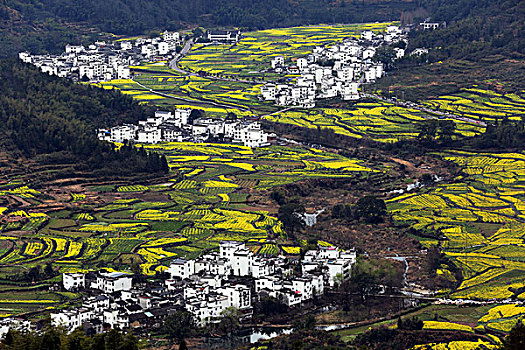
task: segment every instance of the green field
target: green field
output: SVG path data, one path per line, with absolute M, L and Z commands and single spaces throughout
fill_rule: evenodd
M 376 23 L 341 25 L 321 25 L 285 28 L 272 29 L 243 33 L 240 41 L 232 45 L 216 45 L 196 44 L 189 53 L 180 62 L 180 66 L 195 72 L 201 71 L 220 76 L 235 76 L 243 79 L 270 80 L 275 80 L 280 76 L 273 73 L 260 73 L 260 71 L 270 68 L 270 62 L 273 57 L 281 55 L 288 61 L 310 54 L 315 47 L 327 45 L 341 41 L 346 38 L 357 37 L 363 30 L 371 30 L 377 32 L 384 32 L 386 26 L 395 24 L 391 22 L 386 23 Z
M 167 143 L 152 145 L 137 145 L 148 150 L 165 154 L 172 171 L 171 175 L 161 183 L 137 183 L 97 186 L 88 185 L 85 194 L 69 194 L 65 198 L 77 208 L 45 213 L 29 208 L 17 211 L 3 206 L 0 211 L 8 217 L 19 218 L 17 222 L 3 225 L 0 240 L 0 273 L 8 274 L 51 262 L 62 271 L 74 271 L 92 269 L 100 265 L 111 268 L 131 268 L 132 263 L 138 263 L 142 272 L 149 276 L 165 270 L 174 257 L 196 258 L 204 249 L 216 249 L 221 240 L 239 240 L 247 242 L 252 250 L 264 255 L 297 254 L 299 245 L 289 240 L 281 222 L 266 210 L 255 210 L 247 203 L 251 192 L 256 191 L 263 193 L 276 186 L 309 178 L 364 178 L 383 175 L 384 168 L 371 167 L 368 163 L 326 151 L 301 147 L 273 146 L 254 150 L 240 145 L 197 143 Z M 42 203 L 44 194 L 27 187 L 14 186 L 2 190 L 5 195 L 22 198 L 36 206 Z M 102 194 L 107 199 L 101 204 L 89 204 L 89 199 Z M 279 249 L 282 244 L 287 245 L 285 250 Z
M 464 279 L 458 289 L 450 295 L 455 298 L 482 299 L 504 299 L 515 296 L 521 299 L 525 298 L 523 275 L 525 271 L 524 245 L 525 231 L 525 153 L 472 153 L 460 151 L 450 151 L 439 155 L 444 159 L 459 165 L 465 174 L 449 184 L 439 184 L 432 188 L 424 189 L 418 193 L 409 193 L 388 200 L 390 212 L 395 220 L 410 222 L 416 229 L 438 231 L 442 237 L 438 240 L 421 240 L 425 246 L 439 245 L 462 271 Z M 440 269 L 437 273 L 448 274 L 447 269 Z

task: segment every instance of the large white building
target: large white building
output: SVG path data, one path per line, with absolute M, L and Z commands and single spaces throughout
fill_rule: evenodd
M 237 30 L 210 30 L 205 33 L 207 34 L 206 35 L 207 39 L 213 42 L 217 41 L 218 42 L 237 42 L 240 38 L 241 32 Z
M 63 273 L 63 287 L 67 290 L 72 290 L 81 289 L 85 288 L 85 275 L 82 273 Z
M 130 274 L 122 272 L 100 272 L 97 277 L 95 281 L 91 284 L 91 289 L 98 289 L 106 293 L 112 293 L 118 291 L 127 291 L 131 290 L 132 286 L 132 277 Z
M 195 260 L 189 260 L 177 258 L 178 259 L 173 260 L 170 265 L 167 271 L 171 276 L 173 278 L 177 277 L 183 279 L 187 279 L 195 274 Z

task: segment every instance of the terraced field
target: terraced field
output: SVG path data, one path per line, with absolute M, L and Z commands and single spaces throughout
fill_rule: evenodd
M 384 32 L 386 26 L 394 24 L 391 22 L 386 23 L 375 23 L 344 25 L 321 25 L 272 29 L 243 33 L 241 40 L 237 43 L 232 45 L 218 45 L 196 44 L 189 53 L 180 62 L 179 66 L 192 71 L 203 71 L 210 74 L 234 76 L 246 79 L 254 78 L 258 80 L 276 80 L 279 76 L 272 73 L 260 73 L 269 68 L 271 59 L 276 56 L 283 55 L 288 62 L 311 53 L 315 46 L 322 46 L 334 43 L 350 37 L 358 37 L 363 30 L 371 30 L 377 32 Z
M 318 108 L 311 110 L 299 110 L 289 111 L 265 117 L 269 121 L 295 125 L 315 129 L 319 127 L 331 129 L 336 133 L 356 138 L 366 137 L 381 142 L 393 142 L 403 139 L 410 139 L 418 136 L 417 123 L 429 118 L 429 114 L 418 110 L 401 107 L 385 102 L 377 101 L 375 102 L 358 102 L 346 108 L 335 109 L 331 108 Z M 454 120 L 456 127 L 456 137 L 471 137 L 479 134 L 484 131 L 482 127 L 469 123 Z
M 493 154 L 450 151 L 439 155 L 443 158 L 461 166 L 465 175 L 459 177 L 452 184 L 439 184 L 432 188 L 421 191 L 417 194 L 409 193 L 388 200 L 390 210 L 395 220 L 411 222 L 416 229 L 437 231 L 441 233 L 443 240 L 422 240 L 423 245 L 440 245 L 444 251 L 462 270 L 464 279 L 458 289 L 451 293 L 452 298 L 485 299 L 505 299 L 516 295 L 520 299 L 525 299 L 525 283 L 522 278 L 525 271 L 524 245 L 525 231 L 525 153 L 511 153 Z M 447 274 L 447 270 L 440 273 Z
M 168 143 L 153 145 L 137 145 L 148 150 L 165 153 L 172 171 L 171 175 L 162 183 L 133 183 L 85 187 L 83 194 L 75 186 L 75 192 L 62 195 L 67 204 L 65 210 L 44 212 L 37 208 L 48 198 L 40 191 L 16 184 L 3 186 L 1 197 L 24 199 L 27 203 L 25 209 L 1 207 L 0 212 L 7 222 L 1 226 L 0 243 L 0 273 L 8 273 L 50 263 L 61 271 L 73 271 L 89 269 L 100 265 L 116 269 L 138 265 L 143 274 L 152 275 L 165 270 L 174 257 L 196 257 L 205 249 L 215 249 L 221 240 L 245 240 L 252 250 L 262 255 L 298 255 L 301 243 L 289 241 L 281 222 L 266 210 L 254 210 L 247 202 L 253 191 L 266 191 L 275 186 L 314 177 L 356 177 L 381 176 L 384 169 L 370 167 L 368 163 L 322 150 L 302 147 L 274 146 L 256 150 L 238 145 L 195 143 Z
M 235 112 L 238 116 L 265 115 L 278 111 L 279 107 L 268 101 L 259 101 L 261 80 L 274 80 L 280 77 L 272 73 L 266 73 L 272 58 L 277 55 L 284 55 L 288 61 L 306 55 L 316 46 L 334 43 L 346 37 L 358 35 L 362 30 L 369 29 L 382 32 L 389 23 L 341 26 L 317 26 L 276 29 L 245 33 L 241 41 L 233 46 L 196 44 L 180 63 L 184 69 L 204 74 L 203 76 L 185 75 L 169 68 L 166 62 L 147 63 L 133 68 L 135 75 L 134 80 L 115 80 L 97 85 L 107 89 L 116 88 L 142 102 L 165 107 L 200 108 L 210 115 L 225 117 L 228 112 Z M 308 110 L 296 109 L 264 117 L 270 121 L 294 125 L 315 129 L 319 127 L 330 129 L 337 133 L 356 138 L 367 138 L 382 142 L 391 142 L 418 137 L 418 123 L 429 118 L 447 118 L 431 112 L 398 106 L 379 100 L 371 100 L 366 102 L 339 104 L 337 108 L 316 108 Z M 525 110 L 525 98 L 517 94 L 502 95 L 490 90 L 484 90 L 475 86 L 455 94 L 421 102 L 423 106 L 435 111 L 449 113 L 489 123 L 499 119 L 519 120 Z M 452 118 L 455 124 L 455 138 L 472 137 L 484 132 L 485 128 L 479 125 Z M 153 90 L 163 95 L 152 93 L 149 89 Z
M 454 95 L 444 96 L 424 102 L 425 105 L 434 109 L 451 113 L 486 122 L 494 122 L 498 120 L 506 119 L 516 121 L 522 120 L 525 112 L 525 96 L 516 94 L 502 94 L 489 90 L 481 89 L 475 86 L 469 89 L 464 89 L 460 92 Z

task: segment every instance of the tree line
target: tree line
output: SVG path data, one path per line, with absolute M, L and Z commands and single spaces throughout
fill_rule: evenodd
M 419 31 L 412 34 L 409 43 L 409 48 L 424 47 L 432 49 L 429 54 L 430 61 L 437 61 L 449 58 L 479 60 L 491 55 L 500 55 L 517 59 L 522 59 L 525 54 L 525 28 L 523 24 L 523 18 L 525 11 L 525 6 L 521 0 L 505 0 L 499 1 L 479 0 L 446 1 L 438 0 L 426 0 L 425 5 L 432 14 L 432 20 L 441 21 L 447 21 L 447 27 L 432 31 Z
M 34 67 L 14 60 L 0 61 L 0 88 L 2 92 L 0 96 L 0 147 L 16 155 L 34 158 L 48 164 L 75 164 L 78 169 L 94 170 L 117 174 L 132 174 L 138 172 L 168 172 L 168 167 L 165 157 L 129 146 L 123 146 L 118 150 L 111 144 L 97 140 L 96 127 L 137 121 L 145 118 L 152 111 L 147 111 L 130 98 L 116 91 L 106 91 L 93 87 L 73 83 L 69 81 L 41 73 Z
M 9 330 L 0 343 L 0 350 L 98 350 L 139 350 L 139 344 L 138 339 L 131 333 L 126 334 L 120 331 L 113 329 L 103 333 L 89 336 L 79 328 L 68 335 L 63 329 L 53 327 L 48 325 L 42 332 L 22 332 L 13 330 Z

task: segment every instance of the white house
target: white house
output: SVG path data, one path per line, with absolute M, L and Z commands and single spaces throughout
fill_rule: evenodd
M 137 133 L 136 141 L 140 143 L 151 143 L 153 144 L 158 143 L 162 141 L 162 133 L 160 129 L 156 129 L 154 130 L 139 130 Z
M 274 101 L 276 97 L 277 89 L 276 90 L 276 85 L 271 83 L 268 83 L 260 87 L 261 91 L 261 93 L 265 101 Z
M 52 325 L 58 327 L 60 326 L 65 328 L 69 333 L 77 328 L 82 326 L 83 323 L 89 320 L 95 316 L 94 311 L 84 308 L 80 308 L 78 309 L 70 310 L 66 310 L 50 314 L 51 322 Z
M 171 275 L 171 278 L 175 278 L 186 279 L 190 277 L 195 274 L 195 260 L 189 260 L 178 258 L 173 260 L 168 268 L 167 272 Z
M 179 41 L 180 39 L 180 35 L 178 32 L 174 32 L 166 31 L 162 33 L 162 36 L 165 41 Z
M 85 288 L 85 275 L 82 273 L 63 273 L 62 278 L 63 276 L 63 287 L 67 290 L 72 290 L 81 289 Z
M 241 35 L 240 31 L 215 30 L 211 30 L 207 31 L 206 36 L 210 41 L 215 42 L 213 41 L 224 42 L 236 42 L 240 39 L 240 35 Z
M 362 55 L 362 59 L 365 60 L 371 58 L 375 55 L 376 49 L 372 47 L 369 47 L 364 50 L 363 49 Z
M 275 56 L 271 61 L 271 65 L 272 69 L 274 69 L 278 67 L 282 67 L 283 66 L 285 61 L 284 56 Z
M 222 313 L 230 306 L 228 297 L 217 293 L 209 293 L 206 297 L 202 298 L 198 298 L 190 299 L 186 301 L 186 309 L 195 316 L 199 325 L 204 325 L 210 323 L 215 323 L 219 322 L 222 317 Z
M 133 47 L 133 45 L 131 41 L 121 41 L 120 44 L 120 49 L 123 50 L 131 50 Z
M 296 62 L 298 68 L 301 70 L 305 69 L 308 66 L 308 62 L 306 58 L 298 58 Z
M 373 39 L 374 35 L 374 33 L 373 32 L 369 30 L 366 30 L 362 32 L 360 36 L 360 39 L 368 41 L 371 41 Z
M 65 53 L 78 53 L 83 52 L 85 51 L 85 47 L 80 45 L 77 46 L 73 45 L 69 45 L 69 44 L 65 46 Z
M 131 290 L 132 284 L 132 277 L 130 274 L 122 272 L 102 272 L 97 275 L 96 281 L 92 282 L 91 288 L 100 290 L 106 293 L 112 293 L 118 291 L 122 291 Z

